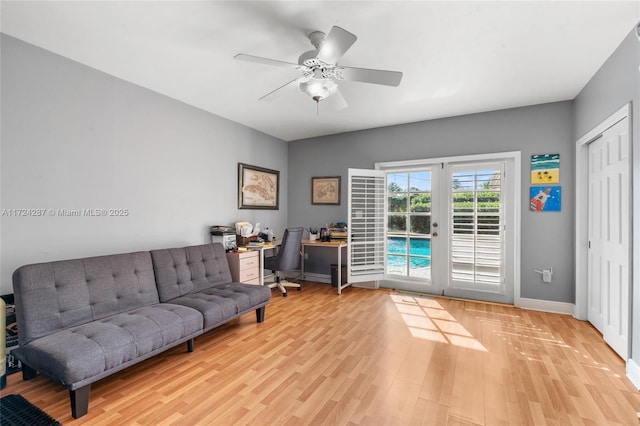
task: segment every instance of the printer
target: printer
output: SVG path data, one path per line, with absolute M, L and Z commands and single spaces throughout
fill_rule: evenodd
M 234 227 L 228 226 L 211 226 L 210 230 L 211 240 L 213 244 L 217 242 L 222 243 L 226 251 L 231 251 L 237 249 L 236 238 L 236 232 Z

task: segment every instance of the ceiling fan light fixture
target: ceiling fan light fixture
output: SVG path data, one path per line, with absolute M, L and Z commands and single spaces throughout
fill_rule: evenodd
M 336 92 L 337 88 L 337 84 L 333 80 L 328 78 L 320 79 L 311 78 L 307 81 L 300 83 L 300 89 L 303 93 L 307 95 L 317 102 L 322 100 Z
M 347 105 L 334 80 L 345 80 L 390 86 L 394 87 L 399 85 L 402 78 L 402 72 L 373 69 L 338 66 L 338 61 L 350 48 L 357 39 L 355 35 L 337 26 L 333 26 L 328 34 L 317 31 L 311 33 L 308 37 L 315 49 L 305 52 L 299 56 L 297 64 L 290 62 L 260 57 L 241 53 L 234 56 L 234 59 L 250 62 L 293 69 L 302 74 L 299 78 L 292 80 L 258 99 L 268 101 L 280 95 L 285 89 L 298 87 L 300 91 L 310 97 L 318 103 L 329 96 L 336 94 L 333 99 L 337 102 L 330 102 L 336 107 L 345 108 Z

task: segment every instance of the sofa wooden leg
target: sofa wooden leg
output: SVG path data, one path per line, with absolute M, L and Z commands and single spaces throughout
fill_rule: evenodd
M 265 311 L 266 307 L 264 305 L 263 307 L 256 309 L 256 317 L 257 323 L 261 323 L 264 321 L 265 315 Z
M 82 417 L 88 413 L 89 398 L 91 386 L 90 384 L 82 387 L 78 389 L 69 391 L 72 415 L 75 419 Z
M 187 351 L 189 352 L 193 352 L 194 350 L 194 339 L 192 338 L 187 341 Z
M 22 371 L 22 374 L 23 380 L 27 381 L 33 379 L 37 376 L 37 370 L 34 369 L 28 366 L 24 363 L 23 362 L 21 367 Z

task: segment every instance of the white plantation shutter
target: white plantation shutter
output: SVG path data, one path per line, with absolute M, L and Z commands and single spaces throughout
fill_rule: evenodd
M 349 199 L 348 214 L 349 220 L 348 269 L 349 283 L 380 280 L 384 278 L 385 266 L 385 172 L 377 170 L 349 169 Z
M 502 291 L 504 286 L 504 216 L 503 185 L 504 167 L 502 163 L 491 163 L 487 164 L 459 165 L 449 165 L 450 192 L 449 215 L 450 224 L 449 241 L 450 282 L 453 287 L 461 287 L 481 289 L 492 291 Z

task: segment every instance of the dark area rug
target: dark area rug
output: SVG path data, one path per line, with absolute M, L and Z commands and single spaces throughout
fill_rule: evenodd
M 5 426 L 62 426 L 59 422 L 21 396 L 16 394 L 11 394 L 0 398 L 0 425 Z

